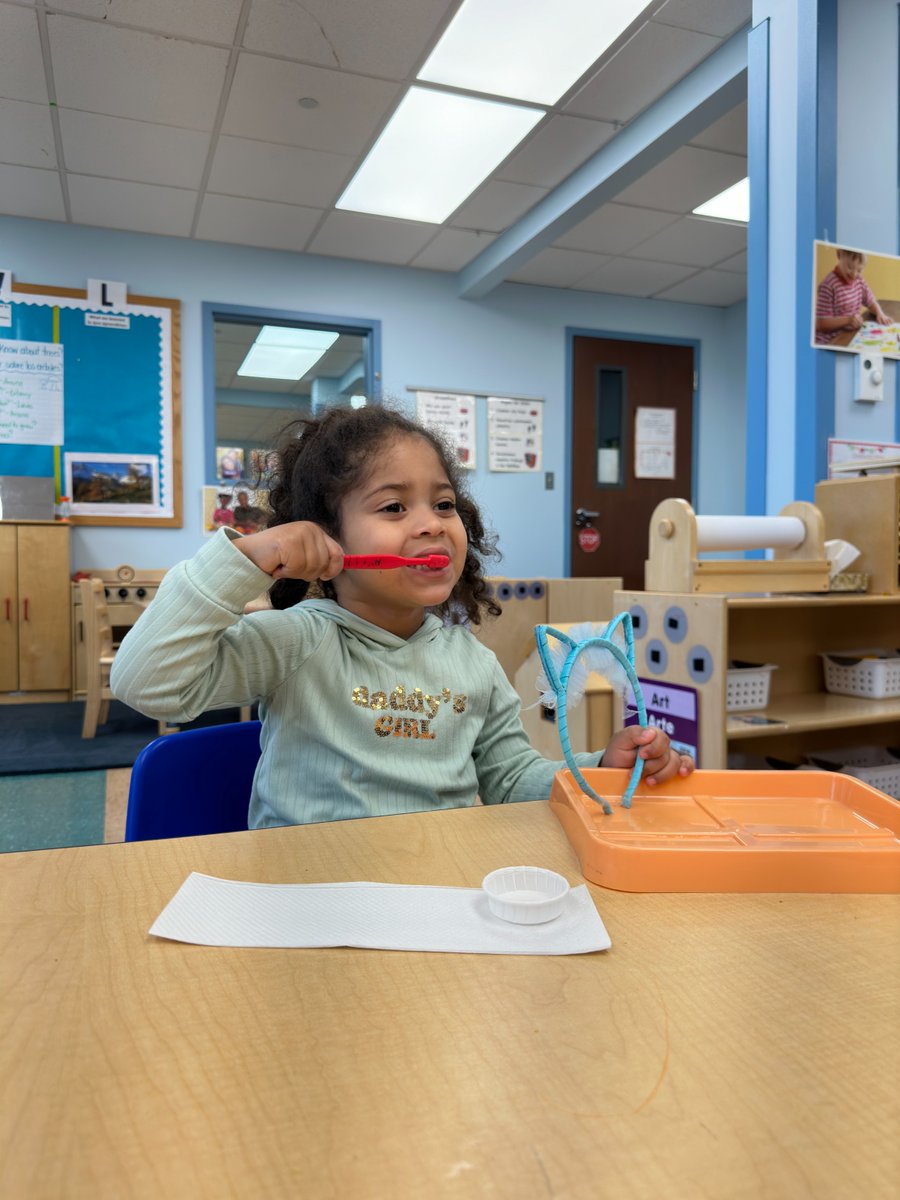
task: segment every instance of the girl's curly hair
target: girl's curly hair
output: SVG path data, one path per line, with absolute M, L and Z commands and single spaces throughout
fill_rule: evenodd
M 499 615 L 501 611 L 483 575 L 483 560 L 498 556 L 495 537 L 485 530 L 479 510 L 467 490 L 454 454 L 439 435 L 393 408 L 380 404 L 360 408 L 338 407 L 293 421 L 281 431 L 268 462 L 269 503 L 272 513 L 267 528 L 298 520 L 315 522 L 332 537 L 340 541 L 340 508 L 343 497 L 362 483 L 382 445 L 403 436 L 419 437 L 434 449 L 456 495 L 457 509 L 469 540 L 464 569 L 449 598 L 434 611 L 450 623 L 480 624 L 483 614 Z M 284 610 L 306 598 L 311 585 L 303 580 L 281 579 L 269 588 L 272 607 Z M 320 595 L 333 599 L 337 597 L 331 581 L 318 581 L 313 585 Z

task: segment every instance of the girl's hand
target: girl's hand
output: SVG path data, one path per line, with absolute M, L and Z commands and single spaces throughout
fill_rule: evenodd
M 642 776 L 650 787 L 665 782 L 677 775 L 687 777 L 694 769 L 694 762 L 690 755 L 679 753 L 672 748 L 668 737 L 663 731 L 651 726 L 640 727 L 634 724 L 617 731 L 610 739 L 601 761 L 602 767 L 632 768 L 638 757 L 644 760 Z
M 343 549 L 315 523 L 301 521 L 284 524 L 234 540 L 233 544 L 257 566 L 274 579 L 289 578 L 310 581 L 318 579 L 327 580 L 336 576 L 343 568 Z

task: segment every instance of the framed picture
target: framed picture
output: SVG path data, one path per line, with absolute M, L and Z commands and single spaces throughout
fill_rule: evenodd
M 159 458 L 155 455 L 66 451 L 65 456 L 65 494 L 69 495 L 71 515 L 92 517 L 96 515 L 157 518 L 160 512 L 159 477 Z
M 211 534 L 223 527 L 233 528 L 242 533 L 253 533 L 265 528 L 270 515 L 267 490 L 253 488 L 239 485 L 206 486 L 202 490 L 204 533 Z
M 900 358 L 900 257 L 869 252 L 856 248 L 819 241 L 814 241 L 811 337 L 815 348 Z

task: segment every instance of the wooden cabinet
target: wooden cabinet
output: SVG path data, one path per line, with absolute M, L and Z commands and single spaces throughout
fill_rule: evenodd
M 71 644 L 69 607 L 69 526 L 63 523 L 27 522 L 0 522 L 0 702 L 36 700 L 69 700 L 71 680 Z
M 756 596 L 736 595 L 696 595 L 621 591 L 616 593 L 616 612 L 626 608 L 639 615 L 641 628 L 636 631 L 635 654 L 638 677 L 695 689 L 697 696 L 700 766 L 713 769 L 726 767 L 729 754 L 741 753 L 798 762 L 815 751 L 853 745 L 900 746 L 900 698 L 877 700 L 830 694 L 825 689 L 821 652 L 877 647 L 890 648 L 900 646 L 900 595 L 848 594 Z M 736 660 L 759 664 L 776 664 L 764 713 L 771 725 L 747 719 L 747 714 L 726 712 L 727 663 Z

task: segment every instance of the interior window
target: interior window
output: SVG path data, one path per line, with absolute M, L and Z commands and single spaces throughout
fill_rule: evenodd
M 208 459 L 207 473 L 210 484 L 252 480 L 259 475 L 260 462 L 279 431 L 294 418 L 335 404 L 364 404 L 373 391 L 371 381 L 375 377 L 371 352 L 371 331 L 365 328 L 350 329 L 318 322 L 212 312 L 214 372 L 214 447 Z

